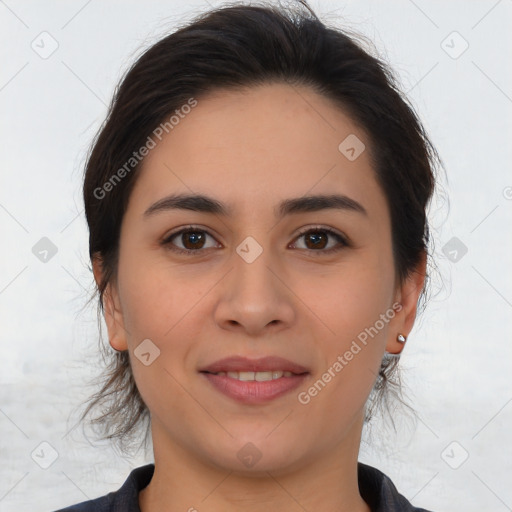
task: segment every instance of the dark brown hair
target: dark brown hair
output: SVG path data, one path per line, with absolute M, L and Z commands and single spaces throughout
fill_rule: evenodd
M 391 217 L 393 252 L 398 284 L 416 269 L 423 255 L 429 255 L 429 230 L 426 211 L 435 187 L 435 169 L 440 160 L 413 108 L 399 90 L 396 80 L 384 62 L 363 49 L 356 36 L 322 23 L 304 1 L 292 8 L 273 5 L 230 5 L 204 13 L 147 49 L 127 72 L 116 90 L 106 118 L 91 147 L 86 165 L 83 192 L 86 216 L 89 228 L 89 253 L 91 258 L 100 257 L 104 274 L 99 287 L 98 315 L 103 313 L 103 294 L 108 283 L 116 278 L 121 223 L 140 164 L 135 165 L 107 190 L 103 187 L 146 141 L 156 128 L 192 98 L 200 98 L 215 90 L 237 89 L 271 83 L 307 86 L 330 100 L 364 130 L 370 141 L 370 153 L 377 180 L 386 196 Z M 101 342 L 109 364 L 102 374 L 102 388 L 89 399 L 89 404 L 81 419 L 97 407 L 103 412 L 90 423 L 102 427 L 103 438 L 119 442 L 124 451 L 142 423 L 147 421 L 146 442 L 149 432 L 149 412 L 139 393 L 132 374 L 128 352 L 115 352 Z M 387 403 L 389 394 L 401 395 L 397 367 L 399 358 L 386 353 L 367 405 L 365 421 L 370 420 L 375 406 Z M 427 289 L 425 284 L 420 301 L 424 299 Z

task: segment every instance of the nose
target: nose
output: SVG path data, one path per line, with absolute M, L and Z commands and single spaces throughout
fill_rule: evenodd
M 289 284 L 285 269 L 280 266 L 276 261 L 271 261 L 270 251 L 263 250 L 261 254 L 250 263 L 251 259 L 246 259 L 235 252 L 233 256 L 233 267 L 218 288 L 219 297 L 216 305 L 215 320 L 220 327 L 227 330 L 235 330 L 242 331 L 251 336 L 261 336 L 267 331 L 277 332 L 292 325 L 296 315 L 294 296 Z

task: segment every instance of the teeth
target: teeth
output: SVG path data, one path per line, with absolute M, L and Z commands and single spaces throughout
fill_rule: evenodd
M 291 377 L 294 373 L 287 371 L 274 371 L 252 372 L 251 371 L 245 372 L 234 372 L 231 371 L 227 372 L 217 372 L 216 375 L 225 376 L 242 381 L 258 381 L 258 382 L 271 380 L 278 379 L 282 377 Z

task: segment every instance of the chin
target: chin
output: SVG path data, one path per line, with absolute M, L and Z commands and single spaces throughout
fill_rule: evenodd
M 215 443 L 215 447 L 208 455 L 209 463 L 228 471 L 232 471 L 238 474 L 256 477 L 268 477 L 268 472 L 276 474 L 292 472 L 295 466 L 301 467 L 301 455 L 296 448 L 298 443 L 291 443 L 288 436 L 289 447 L 283 443 L 283 439 L 275 439 L 271 440 L 267 437 L 269 430 L 264 433 L 252 436 L 246 434 L 242 437 L 230 439 L 225 447 L 219 451 L 219 443 Z

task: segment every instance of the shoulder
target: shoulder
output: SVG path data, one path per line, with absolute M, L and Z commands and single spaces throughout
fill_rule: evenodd
M 133 469 L 124 483 L 121 488 L 104 496 L 76 504 L 60 509 L 55 512 L 140 512 L 138 501 L 138 496 L 140 491 L 149 484 L 154 472 L 154 464 L 150 464 Z
M 73 505 L 60 509 L 55 512 L 109 512 L 115 510 L 112 503 L 113 499 L 112 495 L 116 493 L 112 493 L 92 500 L 86 501 Z
M 358 477 L 359 487 L 361 495 L 371 508 L 372 512 L 433 512 L 422 508 L 414 507 L 397 489 L 389 477 L 379 470 L 371 466 L 358 462 Z

